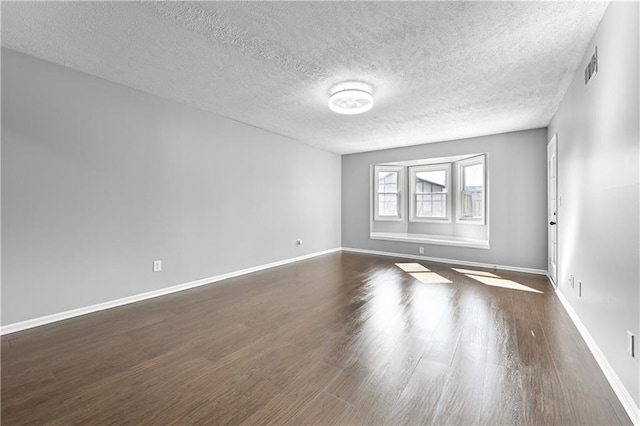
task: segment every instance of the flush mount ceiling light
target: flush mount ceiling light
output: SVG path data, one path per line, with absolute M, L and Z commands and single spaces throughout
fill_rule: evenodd
M 346 114 L 350 115 L 363 113 L 371 109 L 373 104 L 372 90 L 370 86 L 364 83 L 356 82 L 345 82 L 333 86 L 330 92 L 329 104 L 329 108 L 333 111 L 340 114 Z

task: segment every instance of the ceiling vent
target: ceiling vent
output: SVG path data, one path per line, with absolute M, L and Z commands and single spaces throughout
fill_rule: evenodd
M 597 50 L 597 45 L 593 54 L 589 62 L 586 67 L 584 72 L 585 86 L 591 81 L 598 71 Z

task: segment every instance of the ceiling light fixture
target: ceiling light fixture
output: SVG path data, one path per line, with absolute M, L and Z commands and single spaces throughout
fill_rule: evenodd
M 356 82 L 344 82 L 333 86 L 330 92 L 329 104 L 329 108 L 333 111 L 340 114 L 346 114 L 350 115 L 363 113 L 369 110 L 373 107 L 373 102 L 372 90 L 370 86 L 364 83 Z

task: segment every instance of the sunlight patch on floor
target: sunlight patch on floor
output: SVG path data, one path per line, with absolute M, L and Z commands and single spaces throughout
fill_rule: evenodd
M 452 283 L 451 281 L 434 272 L 415 272 L 409 274 L 419 281 L 423 283 L 435 284 L 438 283 Z
M 532 288 L 507 279 L 498 278 L 482 276 L 475 276 L 470 274 L 466 276 L 490 286 L 499 287 L 518 290 L 536 293 L 543 294 L 543 292 Z
M 418 263 L 396 263 L 395 265 L 402 269 L 403 271 L 408 272 L 426 272 L 430 271 L 429 269 Z
M 484 276 L 489 277 L 500 278 L 500 277 L 490 272 L 473 270 L 457 268 L 451 268 L 451 269 L 462 274 L 468 274 L 478 276 Z
M 486 285 L 529 292 L 541 294 L 545 293 L 538 290 L 521 284 L 511 280 L 504 279 L 497 275 L 490 272 L 458 268 L 450 268 L 453 270 Z

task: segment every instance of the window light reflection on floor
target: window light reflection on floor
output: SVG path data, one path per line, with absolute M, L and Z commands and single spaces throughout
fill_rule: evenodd
M 415 272 L 409 274 L 422 283 L 434 284 L 443 283 L 452 283 L 451 281 L 434 272 Z
M 497 275 L 490 272 L 459 268 L 450 268 L 453 270 L 486 285 L 535 293 L 544 294 L 543 292 L 508 279 L 504 279 Z M 419 263 L 396 263 L 395 265 L 404 271 L 408 273 L 414 278 L 422 283 L 429 284 L 448 284 L 453 282 L 450 280 L 430 270 Z
M 507 279 L 489 277 L 468 275 L 469 277 L 481 282 L 485 284 L 490 286 L 506 288 L 537 293 L 542 294 L 544 292 L 526 286 Z
M 395 265 L 402 269 L 403 271 L 408 272 L 429 272 L 430 270 L 422 265 L 418 263 L 396 263 Z
M 545 293 L 538 290 L 518 283 L 514 281 L 502 278 L 494 274 L 489 272 L 455 268 L 451 268 L 451 269 L 486 285 L 529 292 L 541 294 Z
M 484 276 L 489 277 L 500 278 L 500 277 L 492 273 L 484 271 L 479 271 L 466 269 L 456 268 L 450 268 L 453 270 L 462 274 L 469 274 L 477 276 Z
M 403 270 L 422 283 L 434 284 L 445 283 L 453 283 L 447 279 L 436 273 L 432 272 L 424 266 L 418 263 L 396 263 L 395 265 Z

